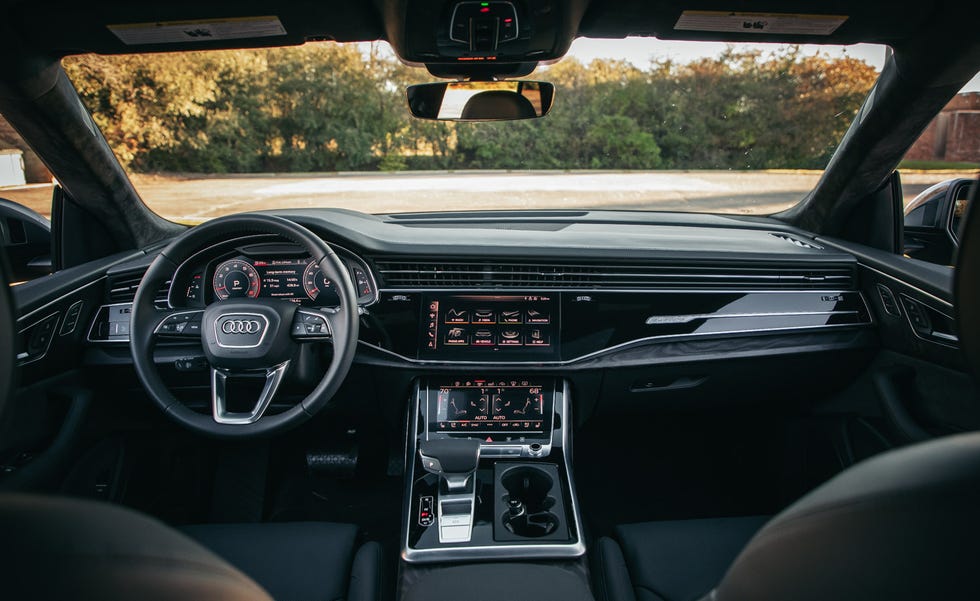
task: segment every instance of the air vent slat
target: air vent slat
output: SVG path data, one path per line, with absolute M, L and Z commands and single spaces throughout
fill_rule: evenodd
M 853 269 L 848 266 L 797 267 L 793 266 L 725 267 L 636 265 L 604 265 L 473 262 L 441 262 L 382 259 L 376 261 L 386 289 L 424 288 L 525 288 L 614 289 L 703 288 L 737 287 L 744 288 L 817 288 L 832 285 L 836 288 L 853 289 L 854 278 Z
M 134 300 L 136 292 L 142 279 L 143 273 L 114 276 L 109 282 L 106 303 L 111 304 L 130 303 Z M 168 306 L 168 297 L 170 285 L 170 281 L 168 279 L 157 292 L 155 299 L 155 303 L 158 307 L 165 308 Z

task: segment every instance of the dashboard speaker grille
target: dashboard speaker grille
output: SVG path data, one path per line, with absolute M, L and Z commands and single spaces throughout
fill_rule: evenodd
M 441 262 L 393 260 L 380 259 L 375 261 L 385 289 L 437 288 L 529 288 L 613 289 L 718 288 L 854 289 L 854 268 L 848 265 L 803 267 L 797 266 L 727 267 L 636 265 L 602 265 L 480 262 Z

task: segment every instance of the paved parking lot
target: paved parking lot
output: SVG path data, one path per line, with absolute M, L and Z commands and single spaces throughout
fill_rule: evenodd
M 654 171 L 650 172 L 482 172 L 427 172 L 206 176 L 134 175 L 133 180 L 142 197 L 156 211 L 169 218 L 192 223 L 228 213 L 271 208 L 340 207 L 371 213 L 482 209 L 602 208 L 607 209 L 696 211 L 745 214 L 771 214 L 795 204 L 818 182 L 819 172 Z M 51 185 L 0 189 L 0 196 L 26 205 L 47 216 L 50 211 Z M 904 191 L 907 201 L 929 186 L 947 178 L 976 175 L 969 173 L 934 172 L 902 174 Z

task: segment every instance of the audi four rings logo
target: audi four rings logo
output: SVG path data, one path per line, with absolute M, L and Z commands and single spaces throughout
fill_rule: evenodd
M 262 326 L 258 320 L 225 320 L 220 327 L 222 332 L 226 334 L 254 334 L 260 332 L 262 328 Z

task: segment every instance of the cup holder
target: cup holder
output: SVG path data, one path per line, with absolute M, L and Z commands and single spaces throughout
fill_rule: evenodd
M 556 498 L 551 494 L 555 487 L 555 481 L 548 473 L 536 466 L 520 466 L 507 470 L 499 481 L 505 492 L 501 499 L 506 509 L 501 518 L 504 527 L 511 533 L 519 537 L 538 538 L 550 535 L 558 529 L 559 517 L 550 511 L 556 506 Z

